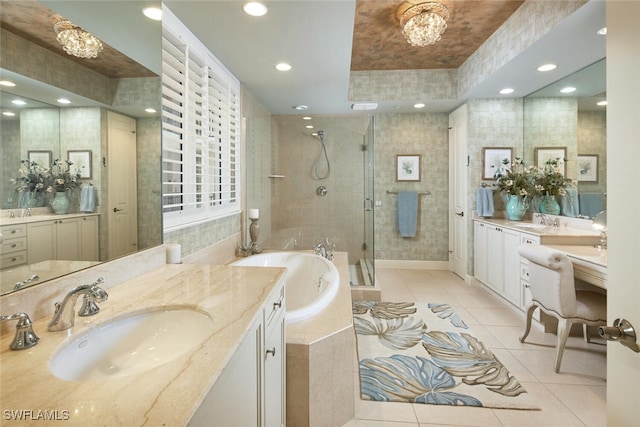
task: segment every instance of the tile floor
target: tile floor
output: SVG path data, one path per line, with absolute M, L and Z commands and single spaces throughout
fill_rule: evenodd
M 449 303 L 469 326 L 472 332 L 491 349 L 536 400 L 542 409 L 537 411 L 494 409 L 399 403 L 362 401 L 356 389 L 356 418 L 342 427 L 433 427 L 438 426 L 533 427 L 606 427 L 606 346 L 599 344 L 587 344 L 579 337 L 569 337 L 559 374 L 553 372 L 555 336 L 533 326 L 526 343 L 520 343 L 518 339 L 524 324 L 524 314 L 481 287 L 469 285 L 449 271 L 384 269 L 377 269 L 376 273 L 384 301 L 404 301 Z

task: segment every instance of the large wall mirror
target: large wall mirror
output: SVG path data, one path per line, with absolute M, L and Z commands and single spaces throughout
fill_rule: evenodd
M 527 164 L 541 163 L 546 156 L 555 156 L 562 153 L 566 157 L 565 174 L 576 183 L 574 196 L 578 201 L 578 208 L 570 216 L 578 216 L 592 218 L 600 211 L 606 209 L 606 183 L 607 179 L 606 160 L 606 58 L 591 65 L 527 96 L 524 100 L 524 159 Z
M 88 156 L 92 173 L 80 182 L 84 185 L 93 185 L 96 189 L 96 204 L 94 212 L 99 214 L 99 262 L 107 260 L 162 243 L 162 230 L 160 174 L 161 132 L 161 23 L 144 17 L 141 9 L 155 4 L 148 1 L 3 1 L 0 10 L 0 23 L 2 40 L 0 78 L 15 83 L 12 87 L 0 86 L 1 114 L 0 173 L 0 216 L 6 226 L 10 210 L 21 210 L 19 195 L 10 179 L 19 176 L 20 160 L 68 159 L 71 153 Z M 114 244 L 112 215 L 116 210 L 109 203 L 115 199 L 113 192 L 113 177 L 121 175 L 130 181 L 135 177 L 135 214 L 133 219 L 135 239 L 123 252 L 118 253 Z M 96 59 L 83 59 L 66 54 L 57 40 L 53 25 L 61 19 L 67 19 L 100 39 L 105 46 Z M 131 150 L 134 169 L 122 169 L 120 153 L 111 147 L 112 117 L 122 118 L 133 124 L 135 149 Z M 14 289 L 7 281 L 14 280 L 6 268 L 0 271 L 1 293 Z M 34 211 L 32 216 L 53 214 L 46 205 Z M 71 103 L 58 104 L 59 98 L 67 98 Z M 11 103 L 18 98 L 25 103 L 18 105 Z M 33 284 L 47 282 L 40 279 Z

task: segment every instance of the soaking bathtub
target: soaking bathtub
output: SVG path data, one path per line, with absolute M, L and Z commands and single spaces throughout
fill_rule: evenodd
M 285 320 L 288 325 L 311 317 L 325 309 L 331 302 L 338 292 L 340 281 L 338 270 L 332 262 L 320 256 L 304 252 L 269 252 L 255 255 L 233 262 L 232 265 L 241 266 L 286 267 L 287 271 L 284 277 L 285 282 L 286 310 Z

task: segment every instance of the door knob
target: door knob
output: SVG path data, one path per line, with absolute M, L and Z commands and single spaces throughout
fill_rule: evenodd
M 460 212 L 458 213 L 454 214 L 461 217 L 464 217 L 464 212 Z
M 114 207 L 113 210 L 114 214 L 116 212 L 122 211 L 124 209 L 119 209 Z
M 624 319 L 616 319 L 613 324 L 613 326 L 602 326 L 598 327 L 598 334 L 603 338 L 610 341 L 616 341 L 636 352 L 640 353 L 640 347 L 636 341 L 636 333 L 631 323 Z

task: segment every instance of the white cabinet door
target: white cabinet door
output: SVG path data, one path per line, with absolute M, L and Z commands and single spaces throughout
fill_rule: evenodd
M 55 221 L 44 221 L 27 224 L 27 262 L 31 264 L 47 260 L 54 260 L 56 255 L 56 248 L 57 244 L 56 239 L 56 226 Z
M 475 222 L 474 227 L 474 275 L 476 279 L 482 283 L 487 283 L 487 264 L 488 266 L 487 253 L 488 249 L 487 244 L 487 225 L 480 222 Z
M 81 225 L 81 256 L 80 260 L 85 261 L 99 261 L 98 228 L 98 216 L 87 216 L 82 218 Z
M 55 220 L 56 245 L 55 260 L 69 260 L 73 261 L 82 259 L 80 251 L 81 245 L 81 229 L 80 227 L 81 223 L 80 218 L 74 218 L 70 219 Z
M 286 371 L 284 353 L 286 348 L 284 343 L 285 331 L 285 327 L 284 316 L 280 316 L 276 321 L 265 342 L 264 363 L 264 427 L 280 427 L 284 425 L 285 410 L 285 373 Z
M 518 247 L 520 243 L 520 233 L 512 230 L 502 229 L 503 255 L 503 296 L 510 302 L 518 307 L 521 305 L 521 284 L 520 280 L 521 266 L 521 262 Z
M 491 226 L 487 226 L 487 280 L 485 284 L 498 293 L 501 294 L 503 290 L 503 253 L 502 230 L 501 228 Z

